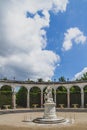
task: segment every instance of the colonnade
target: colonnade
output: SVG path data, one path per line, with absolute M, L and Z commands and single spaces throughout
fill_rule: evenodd
M 84 108 L 84 91 L 82 87 L 81 92 L 81 106 L 79 107 Z M 70 89 L 67 89 L 67 108 L 70 108 Z M 28 89 L 27 94 L 27 108 L 30 108 L 30 97 L 29 99 L 30 95 L 29 97 L 30 93 L 30 89 Z M 13 107 L 15 110 L 16 106 L 16 94 L 17 93 L 13 92 L 13 94 L 12 98 L 13 96 L 12 101 L 13 99 L 12 103 L 13 101 Z M 41 88 L 41 109 L 43 106 L 43 90 Z M 56 98 L 56 89 L 54 89 L 54 100 L 55 104 L 57 99 Z M 61 99 L 60 98 L 60 100 L 61 100 Z
M 27 90 L 27 108 L 30 108 L 30 92 L 31 88 L 35 86 L 35 87 L 39 88 L 41 93 L 41 98 L 40 96 L 41 100 L 41 107 L 43 107 L 43 101 L 44 103 L 43 98 L 44 95 L 42 94 L 45 92 L 43 92 L 45 88 L 49 85 L 54 89 L 54 100 L 55 104 L 57 101 L 56 96 L 57 98 L 56 94 L 57 96 L 56 91 L 57 93 L 57 88 L 61 86 L 65 87 L 67 91 L 66 95 L 67 93 L 67 100 L 66 98 L 67 102 L 67 108 L 70 108 L 70 100 L 71 102 L 70 95 L 70 88 L 73 86 L 78 86 L 80 88 L 81 92 L 80 95 L 81 93 L 81 106 L 79 107 L 84 108 L 84 87 L 87 86 L 87 80 L 86 82 L 82 82 L 78 83 L 80 82 L 74 82 L 76 83 L 72 82 L 63 84 L 65 83 L 62 84 L 58 83 L 49 83 L 51 84 L 45 83 L 40 83 L 42 84 L 38 83 L 32 83 L 34 84 L 29 83 L 27 84 L 24 82 L 23 84 L 18 82 L 18 83 L 15 84 L 14 82 L 12 83 L 13 82 L 10 83 L 9 81 L 9 84 L 5 82 L 1 82 L 0 87 L 5 86 L 3 85 L 8 85 L 12 87 L 12 105 L 14 110 L 16 107 L 16 95 L 15 88 L 18 86 L 25 86 L 25 87 Z

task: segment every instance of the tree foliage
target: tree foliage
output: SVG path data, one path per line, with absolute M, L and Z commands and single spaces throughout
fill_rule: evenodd
M 30 107 L 34 106 L 32 105 L 34 104 L 38 104 L 38 107 L 40 107 L 41 103 L 41 92 L 40 88 L 34 86 L 34 88 L 33 86 L 30 90 Z
M 64 76 L 62 76 L 59 78 L 59 82 L 66 82 L 66 80 Z
M 25 87 L 21 87 L 17 93 L 16 98 L 17 96 L 17 105 L 21 107 L 26 107 L 27 105 L 27 89 Z
M 67 93 L 67 91 L 65 87 L 63 86 L 61 86 L 57 88 L 57 93 Z
M 2 109 L 3 105 L 12 105 L 12 90 L 10 86 L 4 85 L 6 86 L 2 86 L 0 90 L 0 106 Z
M 85 73 L 84 73 L 80 79 L 76 79 L 76 81 L 82 81 L 87 80 L 87 72 Z
M 1 93 L 3 94 L 7 94 L 7 95 L 12 93 L 12 90 L 10 86 L 4 85 L 6 86 L 2 86 L 0 90 Z
M 43 80 L 44 79 L 40 78 L 39 77 L 38 82 L 43 82 Z
M 73 86 L 70 88 L 70 92 L 73 93 L 80 93 L 81 90 L 80 89 L 78 86 Z
M 81 78 L 81 80 L 87 80 L 87 71 L 86 74 L 85 72 Z

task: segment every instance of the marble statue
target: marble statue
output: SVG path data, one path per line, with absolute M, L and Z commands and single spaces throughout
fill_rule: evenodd
M 52 87 L 48 86 L 45 91 L 44 98 L 46 103 L 47 102 L 53 102 L 52 89 Z
M 44 114 L 42 118 L 37 118 L 33 120 L 33 122 L 38 123 L 47 124 L 51 124 L 62 123 L 66 121 L 65 119 L 61 117 L 57 118 L 56 111 L 56 103 L 54 103 L 52 93 L 52 87 L 48 86 L 45 91 L 44 98 L 45 101 L 44 106 Z

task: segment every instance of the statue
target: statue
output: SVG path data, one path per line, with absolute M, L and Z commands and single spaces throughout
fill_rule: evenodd
M 49 102 L 47 103 L 52 102 L 53 102 L 52 89 L 49 85 L 45 91 L 44 98 L 45 102 Z

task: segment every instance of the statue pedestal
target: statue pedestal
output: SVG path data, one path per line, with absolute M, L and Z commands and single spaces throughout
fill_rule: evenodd
M 47 101 L 44 105 L 45 109 L 44 107 L 44 116 L 41 118 L 37 118 L 32 121 L 36 123 L 47 124 L 51 124 L 62 123 L 66 121 L 65 119 L 61 117 L 57 118 L 56 113 L 56 106 L 55 108 L 56 104 L 52 101 L 47 102 L 49 101 Z
M 44 104 L 45 110 L 44 109 L 44 114 L 43 118 L 46 119 L 56 119 L 57 118 L 56 113 L 56 106 L 55 108 L 56 104 L 54 102 L 48 103 L 48 102 Z

